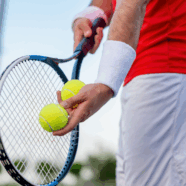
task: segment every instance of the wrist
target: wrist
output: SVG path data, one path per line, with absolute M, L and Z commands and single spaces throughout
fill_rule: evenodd
M 101 83 L 106 85 L 112 89 L 114 93 L 113 97 L 116 97 L 117 94 L 121 85 L 125 78 L 136 56 L 136 53 L 134 49 L 129 45 L 123 42 L 110 40 L 107 40 L 104 44 L 103 51 L 100 64 L 97 78 L 95 82 L 96 83 Z
M 97 83 L 101 88 L 102 91 L 106 94 L 111 96 L 112 98 L 114 94 L 114 91 L 108 86 L 102 83 Z
M 108 18 L 107 16 L 101 8 L 100 8 L 92 5 L 88 7 L 83 11 L 75 15 L 74 19 L 73 17 L 72 26 L 73 29 L 74 25 L 74 24 L 76 20 L 82 18 L 86 18 L 90 20 L 92 23 L 96 18 L 100 17 L 104 19 L 106 23 L 107 26 L 108 24 Z

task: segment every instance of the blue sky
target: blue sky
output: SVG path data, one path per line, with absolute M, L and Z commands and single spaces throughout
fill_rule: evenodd
M 73 33 L 71 28 L 72 20 L 75 14 L 87 7 L 90 2 L 89 0 L 73 0 L 69 1 L 65 0 L 55 0 L 51 1 L 47 0 L 34 0 L 30 1 L 20 0 L 9 0 L 6 4 L 6 12 L 4 24 L 2 65 L 1 71 L 10 63 L 18 57 L 26 55 L 41 55 L 60 58 L 66 58 L 72 54 L 73 44 Z M 119 129 L 119 123 L 121 111 L 120 96 L 122 88 L 121 88 L 117 97 L 111 100 L 94 115 L 85 122 L 80 124 L 80 141 L 77 159 L 85 159 L 88 154 L 94 153 L 99 151 L 99 144 L 115 153 L 117 148 Z M 108 29 L 107 27 L 104 31 L 104 37 L 100 47 L 95 55 L 88 54 L 82 65 L 80 79 L 87 84 L 92 83 L 95 81 L 97 74 L 102 51 L 102 46 L 107 37 Z M 71 75 L 73 62 L 59 65 L 65 72 L 70 79 Z

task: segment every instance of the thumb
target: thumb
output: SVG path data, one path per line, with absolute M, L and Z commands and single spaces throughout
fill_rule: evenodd
M 66 109 L 71 108 L 76 108 L 74 106 L 77 104 L 79 104 L 85 101 L 86 99 L 85 98 L 85 94 L 83 93 L 78 93 L 78 94 L 66 100 L 61 102 L 60 105 Z

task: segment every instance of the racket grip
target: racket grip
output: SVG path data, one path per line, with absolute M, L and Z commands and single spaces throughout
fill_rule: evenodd
M 85 56 L 89 51 L 90 50 L 92 49 L 95 43 L 94 38 L 95 35 L 97 34 L 96 31 L 97 28 L 100 27 L 104 28 L 106 25 L 105 20 L 102 18 L 99 18 L 95 19 L 92 25 L 92 33 L 91 37 L 85 38 L 84 37 L 76 48 L 74 52 L 75 54 L 75 52 L 79 52 L 82 51 L 84 55 Z

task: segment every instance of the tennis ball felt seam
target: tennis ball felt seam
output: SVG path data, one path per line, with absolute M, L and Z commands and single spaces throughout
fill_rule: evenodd
M 39 117 L 41 118 L 46 122 L 52 131 L 53 132 L 54 131 L 49 123 L 44 117 L 40 116 Z
M 70 92 L 74 95 L 76 94 L 72 91 L 68 89 L 63 89 L 62 92 L 66 90 Z
M 54 104 L 54 103 L 44 106 L 40 112 L 39 116 L 42 116 L 40 117 L 39 118 L 39 123 L 41 124 L 42 128 L 49 132 L 51 132 L 59 130 L 65 126 L 68 122 L 68 114 L 66 110 L 61 106 L 59 104 Z
M 64 112 L 60 107 L 58 104 L 57 106 L 59 109 L 67 119 L 68 119 L 68 118 Z

